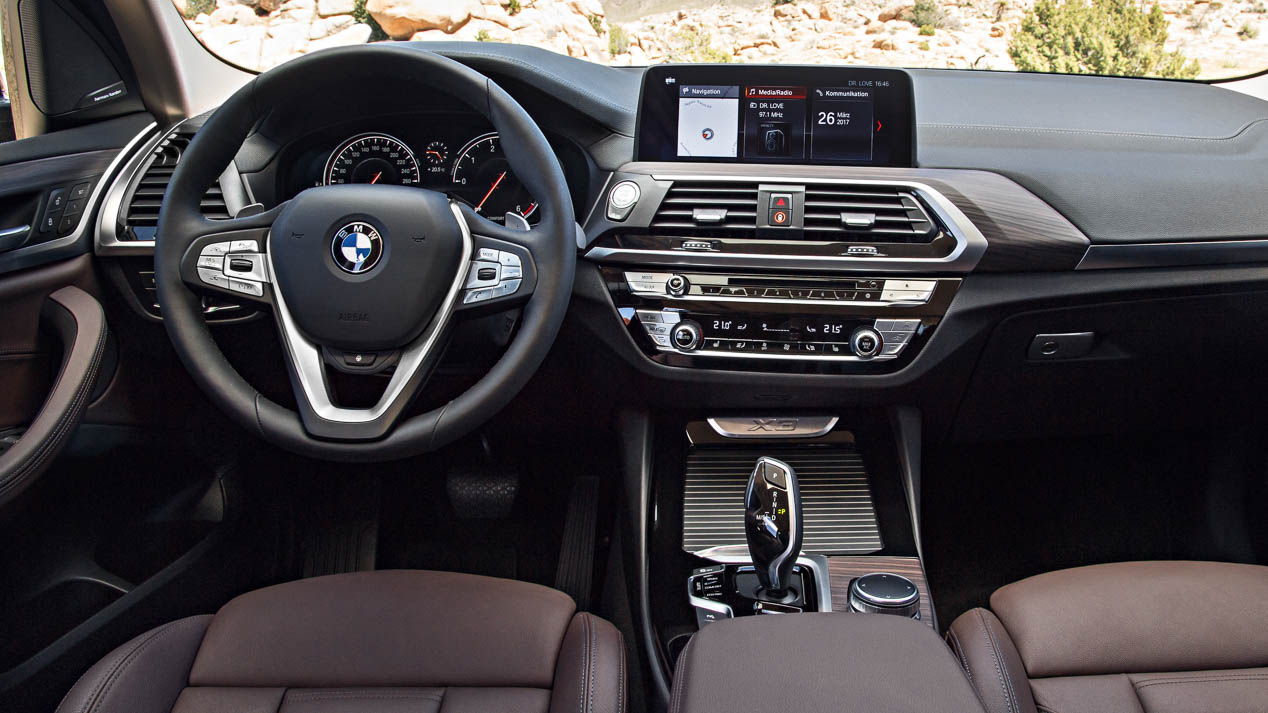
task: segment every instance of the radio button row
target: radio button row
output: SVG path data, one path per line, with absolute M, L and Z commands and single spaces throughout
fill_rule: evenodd
M 906 345 L 904 344 L 883 344 L 880 354 L 883 356 L 896 356 L 903 350 Z
M 660 347 L 671 347 L 670 337 L 667 335 L 650 335 L 653 342 Z
M 669 334 L 671 329 L 671 325 L 656 323 L 645 323 L 644 327 L 648 335 Z
M 887 344 L 906 344 L 913 335 L 911 332 L 904 332 L 882 331 L 881 334 L 884 342 Z

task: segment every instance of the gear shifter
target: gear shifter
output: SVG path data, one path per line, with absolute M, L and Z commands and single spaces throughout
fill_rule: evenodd
M 778 598 L 787 594 L 791 572 L 800 551 L 803 538 L 801 504 L 796 474 L 789 465 L 773 458 L 760 457 L 748 483 L 745 506 L 745 530 L 748 547 L 763 593 Z

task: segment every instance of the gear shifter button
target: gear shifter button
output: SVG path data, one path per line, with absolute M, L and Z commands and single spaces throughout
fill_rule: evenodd
M 772 463 L 767 462 L 762 464 L 764 471 L 764 477 L 766 481 L 775 487 L 786 490 L 788 488 L 787 479 L 787 475 L 785 471 Z

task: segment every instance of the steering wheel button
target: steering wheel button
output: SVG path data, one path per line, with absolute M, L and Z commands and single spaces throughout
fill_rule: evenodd
M 358 367 L 368 367 L 373 365 L 377 359 L 377 354 L 373 352 L 346 352 L 343 356 L 344 362 L 347 366 Z
M 200 255 L 205 256 L 221 256 L 227 254 L 230 248 L 230 242 L 220 242 L 206 245 L 201 250 Z
M 518 267 L 522 266 L 521 258 L 517 255 L 511 252 L 501 251 L 498 255 L 498 261 L 505 266 L 513 266 Z
M 499 251 L 491 248 L 480 248 L 477 252 L 476 259 L 480 261 L 488 261 L 497 262 L 499 259 Z
M 522 278 L 522 268 L 518 266 L 507 266 L 503 266 L 501 270 L 501 279 Z
M 244 280 L 229 278 L 229 289 L 233 291 L 254 296 L 263 296 L 263 289 L 261 284 Z
M 466 291 L 463 298 L 463 304 L 471 304 L 488 300 L 494 297 L 492 288 L 483 288 L 481 289 L 471 289 Z
M 225 289 L 230 289 L 230 279 L 224 275 L 222 271 L 205 268 L 198 268 L 198 274 L 200 279 L 207 284 Z
M 223 267 L 224 260 L 223 256 L 202 254 L 197 261 L 197 267 L 202 268 L 211 268 L 217 270 L 221 270 Z
M 519 288 L 521 284 L 521 280 L 517 279 L 502 281 L 496 287 L 492 288 L 494 297 L 500 297 L 509 295 L 515 293 Z
M 260 252 L 257 240 L 235 240 L 230 243 L 229 251 L 235 253 L 258 253 Z
M 465 287 L 469 289 L 475 289 L 492 287 L 498 284 L 500 272 L 498 263 L 485 261 L 472 262 Z

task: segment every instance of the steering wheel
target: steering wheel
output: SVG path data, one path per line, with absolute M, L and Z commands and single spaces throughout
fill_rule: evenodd
M 542 132 L 518 103 L 487 77 L 453 60 L 411 47 L 380 44 L 324 50 L 292 61 L 260 75 L 229 98 L 200 128 L 172 176 L 159 217 L 154 257 L 158 300 L 170 340 L 195 381 L 227 415 L 272 443 L 298 453 L 323 459 L 369 461 L 396 459 L 434 450 L 478 428 L 509 402 L 540 366 L 560 327 L 570 297 L 575 269 L 575 221 L 568 188 L 558 161 Z M 541 220 L 527 232 L 497 225 L 439 192 L 404 186 L 339 185 L 310 188 L 266 212 L 224 220 L 206 220 L 198 210 L 202 195 L 234 157 L 249 133 L 271 108 L 309 96 L 386 78 L 427 93 L 441 91 L 462 101 L 487 118 L 497 130 L 510 168 L 531 190 L 540 207 Z M 227 360 L 211 336 L 193 286 L 260 303 L 272 311 L 284 349 L 298 411 L 274 403 L 248 384 Z M 439 408 L 409 417 L 402 416 L 429 379 L 456 322 L 468 316 L 522 306 L 521 326 L 501 358 L 475 385 Z M 331 387 L 328 369 L 364 374 L 392 370 L 385 392 L 373 407 L 341 407 Z

